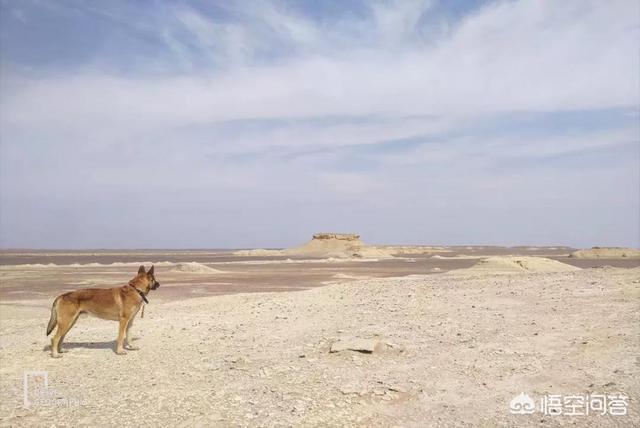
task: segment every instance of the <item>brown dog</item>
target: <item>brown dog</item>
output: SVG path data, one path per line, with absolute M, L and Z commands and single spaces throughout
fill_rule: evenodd
M 125 349 L 134 350 L 139 349 L 130 345 L 129 332 L 134 318 L 144 303 L 147 303 L 146 295 L 152 290 L 157 289 L 160 285 L 155 279 L 153 266 L 146 273 L 144 266 L 140 266 L 138 273 L 126 286 L 104 289 L 83 289 L 63 294 L 57 297 L 53 302 L 50 320 L 47 329 L 47 336 L 53 331 L 54 327 L 58 327 L 51 343 L 52 357 L 57 358 L 61 357 L 63 340 L 65 336 L 75 323 L 79 315 L 83 313 L 88 313 L 103 319 L 119 321 L 119 331 L 117 339 L 116 353 L 120 355 L 126 354 Z

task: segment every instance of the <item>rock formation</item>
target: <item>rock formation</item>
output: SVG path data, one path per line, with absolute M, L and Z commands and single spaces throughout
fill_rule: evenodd
M 278 250 L 244 250 L 236 252 L 235 255 L 256 256 L 295 256 L 299 257 L 338 258 L 387 258 L 392 257 L 392 250 L 365 245 L 360 239 L 359 234 L 325 233 L 316 233 L 309 242 L 301 246 L 288 249 Z

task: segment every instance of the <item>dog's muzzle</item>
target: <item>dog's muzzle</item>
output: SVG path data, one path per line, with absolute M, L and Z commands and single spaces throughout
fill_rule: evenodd
M 155 282 L 152 286 L 151 289 L 154 290 L 158 288 L 159 286 L 160 288 L 160 284 L 159 282 Z

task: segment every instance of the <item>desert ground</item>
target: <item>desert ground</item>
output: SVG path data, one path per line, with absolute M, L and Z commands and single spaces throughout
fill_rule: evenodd
M 0 418 L 2 426 L 516 426 L 640 426 L 640 259 L 633 253 L 597 251 L 585 254 L 566 247 L 365 247 L 349 238 L 348 254 L 340 254 L 340 245 L 313 244 L 311 250 L 179 251 L 1 251 L 0 256 Z M 64 291 L 90 287 L 113 287 L 126 284 L 141 263 L 154 266 L 161 288 L 151 292 L 144 318 L 137 318 L 133 330 L 134 344 L 141 348 L 122 356 L 114 354 L 117 323 L 82 316 L 66 338 L 63 359 L 51 359 L 45 330 L 53 298 Z M 510 401 L 523 391 L 537 402 L 547 394 L 582 396 L 600 394 L 627 396 L 626 415 L 590 415 L 510 414 Z

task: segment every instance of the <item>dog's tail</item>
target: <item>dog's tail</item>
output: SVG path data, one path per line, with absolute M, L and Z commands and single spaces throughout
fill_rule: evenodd
M 51 315 L 47 328 L 46 333 L 47 337 L 53 330 L 57 324 L 57 305 L 58 301 L 61 296 L 58 296 L 54 301 L 52 305 L 51 314 Z

